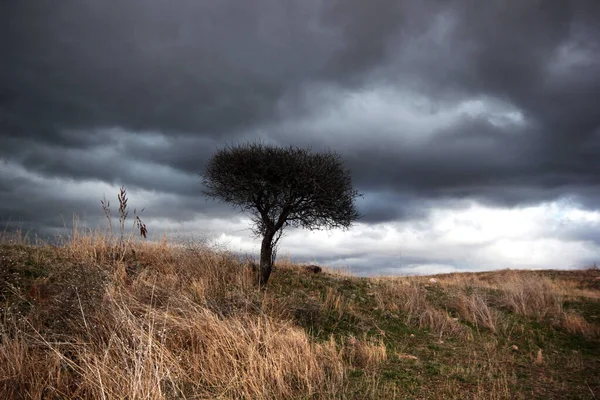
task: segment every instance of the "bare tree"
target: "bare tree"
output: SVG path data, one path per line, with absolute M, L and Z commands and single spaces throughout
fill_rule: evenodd
M 217 151 L 209 161 L 203 176 L 203 182 L 206 188 L 205 195 L 238 207 L 252 218 L 254 224 L 253 233 L 262 238 L 259 273 L 259 285 L 263 288 L 269 279 L 276 252 L 276 247 L 285 226 L 291 226 L 307 228 L 311 230 L 318 229 L 348 228 L 359 216 L 353 201 L 360 194 L 352 187 L 350 171 L 344 168 L 343 163 L 339 155 L 330 151 L 314 153 L 307 149 L 292 146 L 288 147 L 271 146 L 260 143 L 248 143 L 240 145 L 227 147 Z

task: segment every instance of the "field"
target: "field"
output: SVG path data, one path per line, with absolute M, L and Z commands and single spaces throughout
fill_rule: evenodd
M 503 271 L 418 277 L 360 278 L 329 270 L 315 274 L 284 260 L 277 263 L 266 291 L 257 290 L 250 264 L 228 253 L 193 244 L 175 247 L 164 241 L 159 243 L 129 241 L 121 243 L 101 235 L 76 234 L 61 246 L 33 246 L 21 240 L 0 243 L 0 399 L 336 399 L 600 399 L 600 270 L 556 271 Z

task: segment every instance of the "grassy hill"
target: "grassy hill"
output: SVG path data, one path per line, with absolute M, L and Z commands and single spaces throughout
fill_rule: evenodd
M 61 247 L 8 243 L 0 245 L 0 399 L 212 399 L 331 399 L 595 399 L 600 397 L 600 270 L 560 271 L 510 271 L 440 275 L 432 277 L 358 278 L 328 270 L 316 274 L 288 262 L 278 262 L 265 292 L 256 289 L 251 266 L 226 253 L 193 245 L 178 248 L 164 243 L 128 243 L 121 248 L 105 237 L 77 236 Z

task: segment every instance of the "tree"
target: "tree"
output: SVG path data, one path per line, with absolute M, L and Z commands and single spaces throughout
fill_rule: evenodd
M 231 146 L 218 150 L 209 161 L 203 176 L 203 183 L 206 187 L 205 194 L 210 197 L 234 205 L 250 216 L 254 224 L 253 233 L 262 238 L 258 279 L 259 284 L 262 288 L 268 281 L 276 254 L 276 247 L 285 226 L 303 227 L 312 230 L 319 229 L 348 228 L 359 216 L 354 204 L 354 199 L 360 195 L 352 186 L 350 171 L 344 168 L 343 163 L 339 155 L 330 151 L 314 153 L 307 149 L 292 146 L 286 147 L 271 146 L 260 143 L 248 143 L 236 146 Z

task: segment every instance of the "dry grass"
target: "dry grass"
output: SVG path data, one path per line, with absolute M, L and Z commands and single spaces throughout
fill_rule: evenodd
M 52 266 L 51 272 L 12 291 L 10 306 L 3 307 L 0 335 L 0 398 L 168 399 L 179 398 L 274 398 L 329 398 L 342 396 L 347 387 L 344 383 L 348 369 L 359 368 L 374 371 L 386 358 L 385 344 L 367 338 L 314 342 L 304 330 L 264 308 L 270 296 L 258 290 L 250 267 L 226 252 L 218 252 L 202 246 L 172 247 L 165 241 L 154 243 L 127 242 L 127 251 L 115 260 L 113 240 L 101 236 L 76 233 L 64 247 L 52 249 L 16 249 L 7 256 L 15 267 L 35 255 L 35 265 L 44 270 Z M 344 301 L 332 291 L 325 300 L 328 308 L 343 311 Z
M 488 329 L 494 333 L 498 332 L 500 328 L 500 321 L 499 312 L 491 306 L 485 292 L 479 290 L 474 290 L 470 295 L 461 290 L 456 296 L 453 305 L 457 311 L 460 318 L 473 324 L 477 328 L 481 328 L 480 327 Z
M 552 281 L 545 277 L 539 277 L 527 275 L 517 276 L 513 274 L 496 285 L 502 290 L 503 295 L 502 299 L 505 305 L 515 312 L 527 316 L 533 316 L 541 319 L 550 316 L 560 316 L 563 311 L 563 299 L 560 291 Z
M 370 339 L 365 336 L 359 339 L 358 339 L 353 336 L 349 336 L 345 341 L 343 348 L 344 348 L 344 357 L 353 367 L 371 371 L 375 371 L 387 358 L 387 349 L 382 339 Z
M 0 357 L 0 375 L 4 377 L 0 389 L 3 398 L 42 398 L 41 394 L 95 399 L 140 398 L 159 399 L 172 398 L 294 398 L 301 392 L 313 396 L 327 398 L 340 390 L 345 370 L 338 348 L 334 343 L 316 344 L 310 342 L 306 334 L 301 330 L 264 317 L 238 316 L 222 319 L 204 308 L 188 308 L 185 314 L 155 310 L 119 295 L 108 300 L 101 319 L 92 318 L 87 328 L 80 335 L 68 337 L 64 342 L 50 342 L 40 335 L 20 333 L 15 336 L 3 335 Z
M 600 327 L 585 320 L 581 315 L 570 312 L 565 312 L 562 316 L 560 323 L 560 326 L 567 330 L 569 332 L 575 334 L 580 334 L 587 338 L 600 338 Z
M 585 274 L 558 276 L 519 271 L 435 276 L 436 282 L 427 277 L 362 279 L 338 273 L 311 273 L 287 260 L 277 263 L 267 291 L 258 290 L 250 263 L 224 251 L 216 251 L 201 245 L 171 246 L 167 240 L 143 243 L 129 236 L 116 257 L 113 238 L 86 232 L 76 232 L 62 247 L 32 247 L 21 241 L 0 248 L 4 269 L 0 269 L 0 398 L 29 399 L 154 399 L 405 398 L 492 399 L 515 398 L 556 398 L 573 392 L 574 382 L 587 384 L 570 397 L 583 398 L 600 389 L 594 364 L 577 347 L 561 349 L 572 340 L 576 343 L 596 343 L 600 336 L 599 325 L 592 320 L 598 290 Z M 565 299 L 579 299 L 574 309 Z
M 348 299 L 337 289 L 331 288 L 327 288 L 326 293 L 324 297 L 323 304 L 325 308 L 332 311 L 336 313 L 338 318 L 342 317 L 344 313 L 348 311 Z
M 565 310 L 564 305 L 566 300 L 582 300 L 594 304 L 600 297 L 600 290 L 593 285 L 600 286 L 597 276 L 586 276 L 586 270 L 582 271 L 576 279 L 569 277 L 558 279 L 553 279 L 538 272 L 505 270 L 494 273 L 464 274 L 450 274 L 438 277 L 440 284 L 448 290 L 454 290 L 458 293 L 453 304 L 460 317 L 478 326 L 482 326 L 496 333 L 501 319 L 501 313 L 491 305 L 489 293 L 494 293 L 494 305 L 503 307 L 517 314 L 541 320 L 550 319 L 554 325 L 562 327 L 572 333 L 578 333 L 591 338 L 600 336 L 597 325 L 590 323 L 577 313 Z
M 374 296 L 377 303 L 378 309 L 394 313 L 401 312 L 406 323 L 415 327 L 427 329 L 440 338 L 447 336 L 464 337 L 468 332 L 455 319 L 450 316 L 446 310 L 442 310 L 431 304 L 427 297 L 427 289 L 416 281 L 420 278 L 379 278 L 374 280 L 377 289 Z
M 490 341 L 488 342 L 482 342 L 480 346 L 475 350 L 468 354 L 463 362 L 458 362 L 450 366 L 449 373 L 455 376 L 468 377 L 476 384 L 477 390 L 467 398 L 478 399 L 492 400 L 509 399 L 525 399 L 527 397 L 515 392 L 514 388 L 517 384 L 518 380 L 514 372 L 508 366 L 515 362 L 515 354 L 499 345 L 496 341 Z M 439 389 L 440 398 L 464 399 L 465 395 L 458 386 L 453 385 L 449 382 L 441 385 Z
M 582 285 L 581 280 L 574 280 L 562 279 L 561 281 L 560 288 L 562 296 L 566 299 L 573 299 L 584 298 L 591 299 L 600 300 L 600 290 L 592 288 L 590 284 L 595 284 L 596 286 L 600 286 L 600 279 L 596 277 L 586 285 Z

